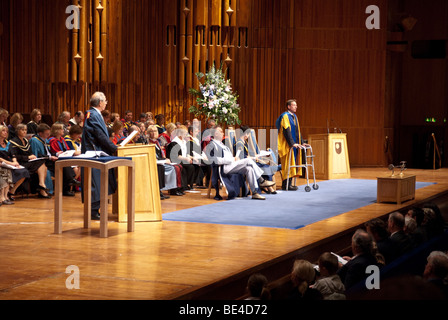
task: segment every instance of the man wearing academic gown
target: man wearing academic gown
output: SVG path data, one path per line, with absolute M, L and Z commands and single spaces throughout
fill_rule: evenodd
M 286 104 L 287 110 L 277 119 L 276 124 L 278 131 L 278 152 L 282 168 L 282 189 L 286 191 L 288 172 L 289 160 L 289 156 L 291 148 L 295 148 L 291 160 L 291 166 L 302 164 L 301 157 L 299 150 L 308 145 L 303 142 L 300 131 L 300 127 L 298 119 L 296 115 L 297 108 L 297 104 L 296 100 L 288 100 Z M 299 189 L 291 184 L 292 178 L 300 176 L 302 172 L 301 168 L 291 168 L 289 172 L 289 185 L 288 190 L 294 191 Z
M 118 147 L 110 141 L 108 131 L 101 112 L 106 109 L 107 103 L 105 95 L 101 92 L 97 92 L 92 97 L 90 102 L 91 106 L 90 110 L 86 114 L 82 138 L 81 151 L 83 154 L 87 151 L 102 151 L 111 156 L 114 155 Z M 101 176 L 100 171 L 96 169 L 92 169 L 92 195 L 91 217 L 95 220 L 99 220 L 99 212 L 101 196 L 100 192 L 101 186 Z M 116 181 L 113 170 L 109 170 L 109 195 L 114 193 L 116 189 Z M 82 178 L 85 176 L 82 173 Z

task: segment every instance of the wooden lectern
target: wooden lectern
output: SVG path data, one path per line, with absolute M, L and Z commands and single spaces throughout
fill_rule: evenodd
M 313 134 L 308 136 L 308 143 L 312 146 L 314 157 L 314 168 L 316 179 L 328 180 L 335 179 L 346 179 L 351 178 L 350 167 L 347 143 L 346 133 L 329 133 L 327 134 Z
M 160 195 L 155 147 L 150 145 L 139 145 L 137 146 L 127 146 L 118 148 L 117 152 L 117 156 L 122 157 L 131 157 L 134 162 L 135 168 L 135 222 L 147 222 L 162 221 L 162 213 Z M 118 168 L 118 188 L 116 193 L 113 198 L 113 213 L 118 214 L 118 222 L 127 222 L 127 216 L 126 212 L 127 204 L 127 172 L 125 168 Z

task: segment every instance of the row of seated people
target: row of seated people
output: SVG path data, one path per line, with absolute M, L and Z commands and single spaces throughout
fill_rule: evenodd
M 316 266 L 305 260 L 295 260 L 291 273 L 291 281 L 281 288 L 269 287 L 267 279 L 263 274 L 254 274 L 248 279 L 247 292 L 249 299 L 339 300 L 352 299 L 394 299 L 398 300 L 407 299 L 448 299 L 448 256 L 446 240 L 446 234 L 440 220 L 440 213 L 437 206 L 429 203 L 421 207 L 415 207 L 408 211 L 406 216 L 398 212 L 391 213 L 388 218 L 387 225 L 380 219 L 374 219 L 365 223 L 365 229 L 357 229 L 353 235 L 351 244 L 353 256 L 340 257 L 328 251 L 319 256 Z M 402 257 L 417 255 L 418 267 L 413 275 L 408 271 L 403 271 L 381 280 L 381 284 L 377 290 L 367 290 L 365 283 L 370 273 L 366 271 L 368 266 L 377 266 L 379 270 L 384 270 L 389 266 L 394 266 Z M 414 212 L 422 210 L 423 214 L 418 228 Z M 433 247 L 429 246 L 431 240 L 436 240 L 444 243 L 439 243 Z M 423 252 L 423 256 L 419 256 L 416 252 Z M 426 250 L 418 251 L 419 247 Z M 407 290 L 403 291 L 403 285 Z
M 238 195 L 241 188 L 245 189 L 245 178 L 247 180 L 252 192 L 252 199 L 266 199 L 260 195 L 262 189 L 266 193 L 276 194 L 272 181 L 274 172 L 271 170 L 271 166 L 250 155 L 247 144 L 250 128 L 243 125 L 241 129 L 245 132 L 235 144 L 229 148 L 222 143 L 225 139 L 222 128 L 218 126 L 213 127 L 201 140 L 198 136 L 199 128 L 195 126 L 186 127 L 182 125 L 177 126 L 171 123 L 166 126 L 165 131 L 161 132 L 159 127 L 151 124 L 146 130 L 143 124 L 131 125 L 128 130 L 129 134 L 138 131 L 132 142 L 136 143 L 156 145 L 156 152 L 159 163 L 159 182 L 162 190 L 169 190 L 170 195 L 184 195 L 185 191 L 194 189 L 194 185 L 204 187 L 204 176 L 206 180 L 205 185 L 211 180 L 217 192 L 216 200 L 223 199 L 219 194 L 219 179 L 223 182 L 229 194 L 229 199 L 233 198 Z M 124 126 L 121 121 L 116 121 L 110 130 L 111 141 L 117 144 L 124 139 Z M 232 156 L 238 152 L 240 155 L 238 159 Z M 161 191 L 161 200 L 167 197 Z M 225 171 L 218 172 L 223 166 Z M 212 171 L 214 176 L 210 177 Z
M 14 204 L 16 191 L 21 187 L 24 189 L 25 193 L 37 193 L 39 198 L 50 199 L 53 192 L 53 187 L 52 176 L 54 176 L 54 164 L 60 154 L 65 151 L 78 148 L 76 142 L 79 138 L 82 132 L 82 128 L 76 125 L 71 128 L 68 136 L 63 138 L 64 128 L 62 124 L 54 123 L 51 128 L 46 124 L 39 124 L 36 134 L 31 139 L 27 140 L 27 126 L 24 124 L 18 124 L 16 128 L 16 136 L 12 139 L 8 141 L 8 127 L 0 125 L 0 160 L 3 166 L 0 170 L 1 180 L 1 186 L 0 199 L 2 204 Z M 75 196 L 73 189 L 80 185 L 78 180 L 80 173 L 79 168 L 64 168 L 63 173 L 63 194 L 66 196 Z

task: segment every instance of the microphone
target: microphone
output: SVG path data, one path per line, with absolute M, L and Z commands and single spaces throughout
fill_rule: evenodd
M 327 134 L 329 134 L 329 120 L 327 117 Z
M 331 119 L 331 121 L 333 121 L 336 126 L 335 129 L 339 131 L 339 133 L 344 133 L 342 131 L 334 119 Z

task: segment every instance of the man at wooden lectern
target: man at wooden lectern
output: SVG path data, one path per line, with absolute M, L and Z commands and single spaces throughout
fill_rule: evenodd
M 91 108 L 87 112 L 84 125 L 81 150 L 83 154 L 87 151 L 102 151 L 110 155 L 114 155 L 118 147 L 110 141 L 107 128 L 103 118 L 101 112 L 106 109 L 107 103 L 106 96 L 101 92 L 95 92 L 90 101 Z M 96 169 L 92 169 L 92 195 L 91 216 L 92 220 L 99 220 L 100 218 L 99 210 L 101 197 L 100 192 L 100 171 Z M 116 187 L 116 181 L 113 175 L 113 169 L 109 173 L 109 194 L 114 194 Z
M 282 167 L 282 190 L 286 190 L 288 173 L 290 149 L 295 148 L 291 160 L 291 166 L 301 165 L 301 154 L 298 150 L 310 145 L 305 144 L 300 133 L 300 127 L 298 119 L 296 115 L 297 108 L 297 104 L 296 100 L 292 99 L 286 102 L 286 106 L 287 110 L 277 119 L 276 124 L 278 131 L 278 151 L 280 160 Z M 299 188 L 297 186 L 293 186 L 291 182 L 294 177 L 300 176 L 302 172 L 302 168 L 290 168 L 288 190 L 295 191 Z

